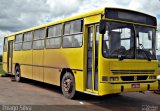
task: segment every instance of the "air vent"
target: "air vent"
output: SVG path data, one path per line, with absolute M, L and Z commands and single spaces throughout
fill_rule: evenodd
M 111 70 L 113 74 L 154 74 L 155 70 Z
M 148 76 L 121 76 L 122 81 L 132 81 L 143 80 L 147 80 Z

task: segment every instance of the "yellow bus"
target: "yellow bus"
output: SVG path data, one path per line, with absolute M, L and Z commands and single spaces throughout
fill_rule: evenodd
M 32 28 L 8 35 L 4 38 L 3 51 L 3 69 L 10 74 L 15 75 L 15 80 L 19 81 L 23 78 L 33 79 L 34 80 L 55 85 L 60 86 L 65 97 L 70 98 L 75 97 L 77 91 L 94 95 L 101 96 L 109 94 L 115 94 L 123 92 L 136 92 L 150 90 L 158 90 L 158 82 L 156 78 L 158 74 L 158 69 L 156 57 L 156 36 L 157 22 L 155 17 L 144 13 L 125 9 L 113 8 L 103 8 L 97 10 L 56 21 Z

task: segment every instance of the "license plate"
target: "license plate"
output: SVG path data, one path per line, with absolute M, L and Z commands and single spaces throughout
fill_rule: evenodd
M 140 84 L 131 84 L 132 88 L 140 88 Z

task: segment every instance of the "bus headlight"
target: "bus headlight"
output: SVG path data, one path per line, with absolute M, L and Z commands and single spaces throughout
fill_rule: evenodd
M 119 79 L 119 77 L 110 77 L 110 81 L 118 81 Z
M 154 75 L 150 76 L 149 75 L 149 79 L 156 79 L 156 76 Z
M 157 78 L 160 82 L 160 75 L 158 75 Z

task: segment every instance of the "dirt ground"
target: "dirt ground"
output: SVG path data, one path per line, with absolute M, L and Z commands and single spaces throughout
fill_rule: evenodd
M 91 111 L 98 111 L 102 110 L 107 111 L 137 111 L 142 111 L 143 108 L 147 108 L 150 110 L 143 110 L 146 111 L 151 111 L 151 108 L 153 109 L 152 111 L 160 111 L 160 95 L 152 92 L 145 92 L 145 94 L 137 92 L 129 93 L 123 93 L 119 95 L 110 95 L 101 97 L 93 96 L 85 94 L 79 94 L 79 96 L 76 100 L 72 100 L 68 99 L 63 96 L 59 87 L 42 83 L 36 81 L 28 80 L 18 83 L 13 81 L 12 82 L 10 77 L 0 77 L 0 111 L 10 111 L 6 108 L 10 108 L 11 111 L 15 108 L 17 108 L 13 111 L 19 111 L 17 110 L 24 111 L 50 111 L 54 110 L 59 111 L 63 110 L 64 111 L 80 111 L 84 110 Z

